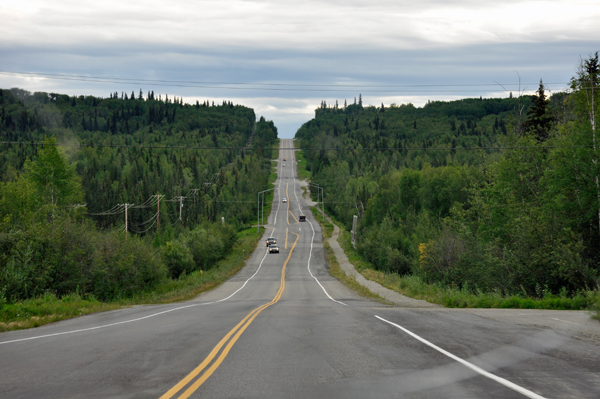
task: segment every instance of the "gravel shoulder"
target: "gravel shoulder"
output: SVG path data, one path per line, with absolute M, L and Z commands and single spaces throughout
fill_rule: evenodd
M 346 274 L 354 279 L 360 284 L 384 299 L 394 304 L 398 307 L 420 309 L 432 312 L 458 312 L 469 313 L 495 321 L 506 322 L 513 324 L 554 330 L 563 334 L 600 345 L 600 323 L 596 320 L 592 319 L 588 311 L 552 310 L 520 309 L 455 309 L 445 308 L 439 305 L 408 297 L 385 287 L 376 282 L 367 279 L 355 269 L 348 259 L 337 240 L 341 231 L 326 214 L 325 216 L 334 227 L 332 236 L 328 241 L 342 269 Z

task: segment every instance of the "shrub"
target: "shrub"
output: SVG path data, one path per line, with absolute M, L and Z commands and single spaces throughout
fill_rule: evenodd
M 130 297 L 135 293 L 151 288 L 165 279 L 168 273 L 167 268 L 163 262 L 159 251 L 142 242 L 139 238 L 132 236 L 125 240 L 122 234 L 114 232 L 100 235 L 98 242 L 98 247 L 94 255 L 94 260 L 92 278 L 92 292 L 97 299 L 107 300 Z
M 193 256 L 185 242 L 178 240 L 174 240 L 166 243 L 166 244 L 163 250 L 163 258 L 170 275 L 173 278 L 177 278 L 183 273 L 188 274 L 196 269 L 196 264 Z

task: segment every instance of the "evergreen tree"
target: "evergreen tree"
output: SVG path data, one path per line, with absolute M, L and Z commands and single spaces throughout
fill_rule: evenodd
M 524 124 L 525 131 L 533 135 L 540 142 L 544 142 L 548 138 L 550 129 L 552 125 L 552 118 L 548 108 L 550 101 L 546 99 L 544 86 L 542 80 L 540 80 L 540 84 L 536 94 L 532 97 L 533 103 L 527 114 L 527 119 Z

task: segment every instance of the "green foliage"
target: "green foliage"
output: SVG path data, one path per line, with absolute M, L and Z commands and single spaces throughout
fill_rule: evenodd
M 262 118 L 257 124 L 253 110 L 227 102 L 217 106 L 208 104 L 184 105 L 181 99 L 156 98 L 151 92 L 147 98 L 112 94 L 106 99 L 89 96 L 72 97 L 53 93 L 31 93 L 18 89 L 0 90 L 0 138 L 4 141 L 22 143 L 45 140 L 42 147 L 19 144 L 0 145 L 0 272 L 0 302 L 14 303 L 52 293 L 62 299 L 74 293 L 107 301 L 132 297 L 151 290 L 172 278 L 178 279 L 202 270 L 209 270 L 233 248 L 237 231 L 252 223 L 256 214 L 255 193 L 268 187 L 271 151 L 242 150 L 245 146 L 269 147 L 275 144 L 277 131 L 273 123 Z M 178 201 L 160 201 L 160 231 L 154 221 L 159 207 L 130 207 L 128 214 L 128 231 L 140 233 L 139 237 L 112 230 L 124 223 L 124 213 L 105 215 L 101 213 L 119 204 L 144 204 L 152 195 L 163 193 L 167 200 L 179 195 L 188 197 L 181 208 Z M 241 150 L 229 149 L 206 150 L 165 148 L 174 146 L 191 147 L 237 147 Z M 92 215 L 86 216 L 85 208 L 76 209 L 70 206 L 84 201 Z M 190 195 L 192 189 L 198 189 L 198 195 Z
M 573 93 L 558 93 L 547 100 L 542 82 L 535 96 L 503 99 L 471 99 L 447 102 L 431 102 L 422 108 L 412 106 L 370 107 L 357 104 L 342 108 L 321 105 L 314 118 L 297 132 L 314 182 L 325 188 L 325 204 L 331 214 L 349 229 L 354 215 L 359 215 L 357 252 L 377 270 L 417 278 L 424 283 L 478 297 L 485 293 L 496 294 L 503 298 L 522 296 L 548 301 L 545 306 L 554 307 L 552 296 L 569 295 L 574 297 L 597 287 L 600 282 L 600 156 L 596 129 L 600 100 L 597 56 L 593 55 L 582 63 L 572 81 Z M 488 146 L 506 147 L 503 151 L 476 150 Z M 521 125 L 521 113 L 527 113 L 527 120 Z
M 2 251 L 0 258 L 0 287 L 3 287 L 5 299 L 12 301 L 35 297 L 50 291 L 61 297 L 70 293 L 91 294 L 102 300 L 107 300 L 130 296 L 135 292 L 156 285 L 166 277 L 166 268 L 162 262 L 159 252 L 150 248 L 135 236 L 125 239 L 117 233 L 103 233 L 96 231 L 89 222 L 81 224 L 66 216 L 60 216 L 51 223 L 34 223 L 26 230 L 2 232 L 0 236 L 0 244 Z
M 269 168 L 265 161 L 270 159 L 271 153 L 261 151 L 177 149 L 159 148 L 125 148 L 126 146 L 185 147 L 245 147 L 248 142 L 255 147 L 271 147 L 275 142 L 277 131 L 273 123 L 262 118 L 257 124 L 253 109 L 228 102 L 215 106 L 206 102 L 195 106 L 182 103 L 181 99 L 159 98 L 150 92 L 147 99 L 140 98 L 124 100 L 114 93 L 108 99 L 89 96 L 72 97 L 53 93 L 31 93 L 18 89 L 0 90 L 0 138 L 4 141 L 20 142 L 41 141 L 47 136 L 54 136 L 59 144 L 84 144 L 86 148 L 64 147 L 64 151 L 53 146 L 44 146 L 39 157 L 36 146 L 8 144 L 1 144 L 0 180 L 13 181 L 16 171 L 22 170 L 28 158 L 36 161 L 30 175 L 49 202 L 59 206 L 70 203 L 85 202 L 90 213 L 100 213 L 122 203 L 142 204 L 150 197 L 159 193 L 172 197 L 186 195 L 194 188 L 203 188 L 202 192 L 187 209 L 185 223 L 190 229 L 205 221 L 235 220 L 241 229 L 255 214 L 253 198 L 256 192 L 266 188 Z M 49 168 L 54 168 L 62 176 L 74 169 L 83 186 L 84 198 L 64 197 L 62 203 L 52 198 L 57 188 L 54 180 L 47 181 Z M 130 221 L 134 231 L 144 231 L 141 225 L 156 213 L 156 208 L 144 208 L 130 211 Z M 124 223 L 120 216 L 92 216 L 101 228 L 119 226 Z M 179 210 L 176 203 L 163 203 L 163 210 L 171 217 L 163 216 L 162 224 L 179 219 L 175 215 Z M 73 164 L 55 164 L 60 153 Z M 21 125 L 14 122 L 20 115 L 28 122 Z M 70 182 L 72 176 L 57 181 Z M 95 147 L 95 144 L 115 147 Z M 205 186 L 205 182 L 215 183 Z
M 205 223 L 188 232 L 179 235 L 178 239 L 167 242 L 164 249 L 164 258 L 170 273 L 172 277 L 177 278 L 184 273 L 188 274 L 197 270 L 208 270 L 213 267 L 216 262 L 227 254 L 235 243 L 236 237 L 234 229 L 228 225 Z
M 6 331 L 33 327 L 94 312 L 117 309 L 124 306 L 153 303 L 166 303 L 193 298 L 200 293 L 212 288 L 223 282 L 241 268 L 264 232 L 257 233 L 255 227 L 238 232 L 233 250 L 223 259 L 219 260 L 217 264 L 207 272 L 197 271 L 187 275 L 182 275 L 177 279 L 166 279 L 157 286 L 148 287 L 129 298 L 122 299 L 108 303 L 100 302 L 91 294 L 82 295 L 74 293 L 58 297 L 53 292 L 47 291 L 42 295 L 34 298 L 7 304 L 5 297 L 0 294 L 0 331 Z
M 80 178 L 75 174 L 74 167 L 69 164 L 64 155 L 59 152 L 55 137 L 45 138 L 43 148 L 38 152 L 37 157 L 33 162 L 26 161 L 25 164 L 26 177 L 32 182 L 36 190 L 45 203 L 55 206 L 62 206 L 78 202 L 82 200 L 83 194 L 81 187 Z

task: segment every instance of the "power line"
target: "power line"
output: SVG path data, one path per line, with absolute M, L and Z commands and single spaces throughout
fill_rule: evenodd
M 444 84 L 418 84 L 384 85 L 352 84 L 345 83 L 333 84 L 274 83 L 223 82 L 197 81 L 124 78 L 63 74 L 0 71 L 0 74 L 14 76 L 38 77 L 58 80 L 77 81 L 97 83 L 134 84 L 138 85 L 195 88 L 238 90 L 294 91 L 305 92 L 354 92 L 361 89 L 367 92 L 387 93 L 404 92 L 435 93 L 472 92 L 474 90 L 420 90 L 424 88 L 475 88 L 510 87 L 514 86 L 518 88 L 523 86 L 540 84 L 539 82 L 531 83 L 506 83 L 502 84 L 496 83 Z M 544 84 L 545 86 L 558 85 L 569 87 L 570 82 L 553 82 Z
M 465 84 L 414 84 L 392 85 L 379 86 L 377 85 L 351 84 L 346 83 L 336 84 L 307 84 L 285 83 L 259 83 L 237 82 L 201 81 L 171 80 L 153 79 L 139 79 L 111 77 L 91 76 L 84 75 L 64 74 L 22 72 L 0 71 L 1 74 L 25 75 L 29 75 L 42 77 L 47 76 L 70 77 L 82 78 L 119 80 L 125 82 L 131 81 L 138 82 L 152 82 L 175 83 L 204 84 L 221 84 L 242 85 L 265 86 L 291 86 L 314 87 L 467 87 L 488 86 L 511 85 L 519 85 L 519 83 L 487 83 Z M 569 84 L 569 82 L 553 82 L 549 83 L 545 82 L 544 85 L 561 84 Z M 520 85 L 538 85 L 540 82 L 526 83 L 521 82 Z

